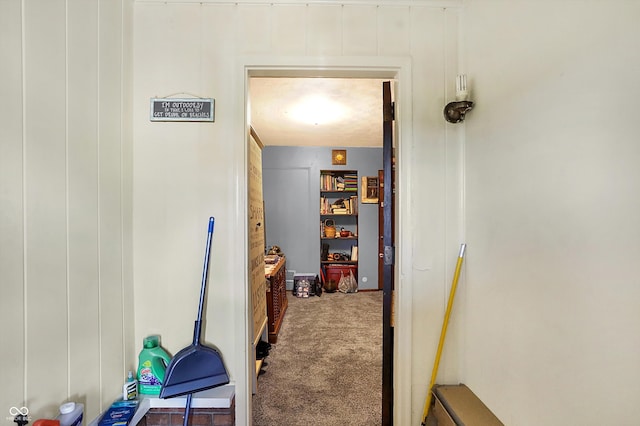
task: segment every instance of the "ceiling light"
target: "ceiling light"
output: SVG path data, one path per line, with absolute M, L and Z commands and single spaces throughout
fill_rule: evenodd
M 314 95 L 305 98 L 290 109 L 290 115 L 292 119 L 306 124 L 319 125 L 333 123 L 345 119 L 348 113 L 348 109 L 340 103 L 331 100 L 321 95 Z

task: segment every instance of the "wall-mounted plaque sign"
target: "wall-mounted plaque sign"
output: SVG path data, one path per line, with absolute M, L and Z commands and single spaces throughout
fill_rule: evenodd
M 151 98 L 150 107 L 150 121 L 183 121 L 214 122 L 214 98 Z

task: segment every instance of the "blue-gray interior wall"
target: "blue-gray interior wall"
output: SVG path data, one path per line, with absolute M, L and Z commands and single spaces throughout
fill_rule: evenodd
M 382 167 L 382 148 L 347 148 L 347 166 L 335 166 L 331 164 L 331 150 L 341 148 L 327 147 L 266 146 L 263 150 L 263 194 L 265 203 L 266 246 L 279 245 L 287 258 L 287 269 L 302 273 L 320 273 L 320 170 L 357 170 L 359 182 L 362 176 L 376 176 Z M 377 246 L 378 232 L 378 205 L 359 203 L 358 230 L 358 281 L 359 289 L 376 289 L 378 285 L 378 250 Z

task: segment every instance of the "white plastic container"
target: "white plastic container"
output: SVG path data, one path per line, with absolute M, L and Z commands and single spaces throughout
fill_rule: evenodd
M 127 381 L 123 386 L 123 400 L 132 400 L 136 399 L 137 395 L 137 380 L 134 379 L 132 371 L 129 371 Z
M 83 417 L 83 404 L 79 403 L 71 402 L 63 404 L 59 408 L 60 414 L 55 418 L 60 421 L 60 426 L 81 426 Z

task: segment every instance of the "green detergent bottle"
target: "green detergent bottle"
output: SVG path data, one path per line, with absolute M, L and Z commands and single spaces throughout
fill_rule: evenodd
M 144 338 L 143 343 L 143 348 L 139 355 L 139 363 L 137 372 L 138 388 L 139 395 L 154 396 L 159 396 L 165 376 L 165 370 L 170 361 L 170 355 L 160 347 L 160 336 L 156 335 L 152 335 Z

